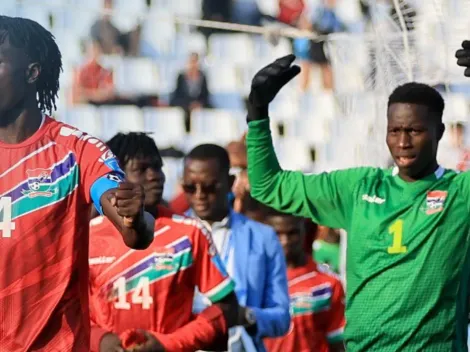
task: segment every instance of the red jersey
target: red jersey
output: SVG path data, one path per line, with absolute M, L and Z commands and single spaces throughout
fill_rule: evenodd
M 0 165 L 0 269 L 0 340 L 0 351 L 17 352 L 33 351 L 56 352 L 88 352 L 90 333 L 87 287 L 88 279 L 88 223 L 91 199 L 90 190 L 95 181 L 112 171 L 108 158 L 112 155 L 103 143 L 71 127 L 45 116 L 42 125 L 35 134 L 23 142 L 15 145 L 0 143 L 1 160 Z
M 288 333 L 284 337 L 265 339 L 264 343 L 269 352 L 284 352 L 288 351 L 305 352 L 329 352 L 328 344 L 342 341 L 345 322 L 344 315 L 344 294 L 341 282 L 334 276 L 320 271 L 309 257 L 306 266 L 295 268 L 288 268 L 287 274 L 291 307 L 291 325 Z
M 197 220 L 175 215 L 171 217 L 158 216 L 155 225 L 155 239 L 148 249 L 139 251 L 131 250 L 125 246 L 121 237 L 107 219 L 100 217 L 92 219 L 90 229 L 90 277 L 91 315 L 92 323 L 102 329 L 120 334 L 126 330 L 139 328 L 165 334 L 171 333 L 191 321 L 193 300 L 196 287 L 214 303 L 233 292 L 234 285 L 226 272 L 213 243 L 211 235 Z

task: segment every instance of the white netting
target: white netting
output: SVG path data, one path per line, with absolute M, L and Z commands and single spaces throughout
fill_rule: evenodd
M 410 1 L 396 0 L 391 2 L 395 9 L 394 14 L 380 1 L 369 1 L 372 17 L 368 34 L 344 34 L 330 36 L 327 45 L 327 51 L 333 65 L 336 101 L 340 116 L 336 122 L 334 143 L 340 148 L 335 147 L 331 153 L 335 163 L 342 167 L 362 165 L 371 165 L 384 166 L 390 163 L 385 144 L 386 108 L 387 97 L 396 86 L 411 81 L 417 81 L 433 85 L 442 84 L 446 87 L 465 82 L 462 71 L 456 64 L 454 54 L 463 39 L 468 38 L 470 34 L 470 25 L 467 16 L 470 6 L 470 0 L 420 0 Z

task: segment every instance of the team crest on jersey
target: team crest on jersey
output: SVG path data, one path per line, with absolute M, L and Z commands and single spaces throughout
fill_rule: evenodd
M 174 256 L 175 252 L 174 248 L 169 248 L 163 247 L 161 248 L 157 248 L 155 254 L 155 269 L 158 270 L 173 270 L 174 268 Z
M 429 215 L 442 211 L 444 209 L 444 205 L 447 195 L 447 191 L 431 191 L 427 193 L 426 204 L 426 214 Z
M 52 170 L 39 168 L 37 169 L 32 169 L 26 170 L 27 175 L 28 179 L 28 186 L 29 190 L 23 190 L 23 194 L 28 195 L 29 198 L 34 198 L 40 196 L 46 197 L 50 197 L 55 194 L 55 190 L 52 186 Z

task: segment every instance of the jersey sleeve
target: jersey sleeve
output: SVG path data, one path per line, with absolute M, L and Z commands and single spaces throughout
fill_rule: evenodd
M 195 271 L 194 280 L 197 287 L 200 292 L 213 303 L 218 302 L 229 294 L 233 292 L 234 284 L 229 276 L 212 240 L 211 232 L 201 225 L 199 222 L 195 230 L 195 234 L 193 240 L 193 252 Z
M 326 311 L 322 312 L 323 316 L 323 320 L 325 323 L 325 331 L 328 342 L 331 344 L 337 343 L 343 341 L 343 334 L 345 323 L 345 316 L 344 291 L 341 282 L 339 281 L 335 281 L 332 287 L 332 292 L 331 303 L 330 308 Z
M 316 222 L 329 227 L 347 229 L 352 216 L 355 197 L 354 191 L 360 180 L 372 175 L 378 169 L 370 168 L 358 168 L 335 171 L 330 173 L 312 174 L 306 174 L 299 172 L 282 170 L 275 154 L 269 127 L 269 121 L 263 120 L 250 122 L 247 138 L 248 160 L 248 172 L 251 195 L 262 203 L 280 211 L 312 219 Z
M 67 144 L 71 144 L 75 152 L 80 172 L 80 183 L 84 197 L 87 203 L 93 202 L 98 211 L 102 214 L 100 200 L 103 193 L 110 189 L 115 188 L 124 180 L 124 173 L 121 169 L 115 156 L 102 141 L 72 127 L 64 125 L 59 131 L 61 138 L 67 139 Z

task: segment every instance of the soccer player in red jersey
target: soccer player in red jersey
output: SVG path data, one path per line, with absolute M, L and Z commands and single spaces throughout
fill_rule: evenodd
M 92 329 L 91 351 L 95 352 L 114 351 L 122 345 L 119 336 L 129 329 L 141 329 L 151 332 L 149 336 L 153 341 L 151 352 L 162 348 L 169 352 L 192 351 L 211 348 L 216 338 L 225 335 L 228 327 L 235 325 L 238 320 L 238 305 L 233 290 L 233 283 L 227 274 L 212 242 L 211 234 L 195 220 L 169 214 L 169 210 L 160 206 L 165 178 L 162 169 L 163 162 L 153 139 L 144 133 L 117 134 L 107 144 L 117 157 L 125 172 L 128 180 L 143 185 L 146 195 L 144 207 L 156 217 L 155 238 L 151 246 L 143 251 L 131 251 L 122 244 L 116 231 L 105 218 L 99 217 L 91 220 L 90 251 L 90 285 Z M 213 304 L 194 319 L 192 312 L 194 293 L 196 287 L 208 297 Z M 227 349 L 226 340 L 223 349 Z
M 291 303 L 291 325 L 288 333 L 284 337 L 264 339 L 266 347 L 269 352 L 283 352 L 287 351 L 306 352 L 313 351 L 317 352 L 344 351 L 342 332 L 345 324 L 344 311 L 344 294 L 341 282 L 335 275 L 315 263 L 305 252 L 304 247 L 305 223 L 302 218 L 280 213 L 270 209 L 265 221 L 277 232 L 286 257 L 289 292 Z
M 90 329 L 88 291 L 88 221 L 91 202 L 113 223 L 127 247 L 145 248 L 153 241 L 152 216 L 143 211 L 143 191 L 141 186 L 123 182 L 123 174 L 113 155 L 103 143 L 72 127 L 56 121 L 44 113 L 53 110 L 59 86 L 59 76 L 61 69 L 61 55 L 52 35 L 36 22 L 26 19 L 0 16 L 0 269 L 0 350 L 11 352 L 39 351 L 44 352 L 89 352 Z

